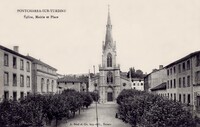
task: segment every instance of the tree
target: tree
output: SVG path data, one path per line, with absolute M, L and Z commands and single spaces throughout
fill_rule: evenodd
M 75 116 L 75 112 L 79 110 L 80 112 L 80 108 L 83 106 L 83 102 L 84 102 L 80 93 L 81 92 L 76 92 L 75 90 L 67 89 L 69 90 L 64 90 L 62 93 L 62 95 L 66 97 L 68 101 L 69 105 L 69 108 L 72 113 L 73 118 Z
M 87 107 L 90 106 L 93 100 L 90 94 L 85 92 L 81 92 L 82 97 L 83 101 L 83 107 L 89 108 Z
M 3 100 L 0 104 L 0 127 L 43 127 L 44 125 L 44 121 L 51 123 L 52 120 L 56 120 L 56 127 L 58 122 L 58 121 L 63 119 L 64 117 L 68 119 L 71 115 L 75 116 L 75 111 L 76 113 L 79 109 L 79 114 L 82 106 L 88 107 L 92 102 L 92 99 L 89 93 L 82 92 L 78 92 L 74 90 L 64 90 L 62 94 L 58 94 L 52 95 L 54 94 L 39 95 L 41 94 L 30 95 L 18 101 L 8 100 Z
M 44 95 L 36 94 L 34 95 L 30 95 L 25 98 L 20 100 L 20 105 L 22 105 L 25 113 L 21 113 L 24 114 L 30 115 L 28 116 L 24 116 L 24 120 L 28 122 L 26 123 L 30 122 L 30 124 L 34 127 L 41 127 L 45 124 L 43 124 L 44 117 L 45 119 L 44 105 L 45 97 Z
M 131 67 L 129 71 L 127 73 L 127 78 L 129 78 L 130 77 L 130 73 L 131 74 L 131 78 L 144 78 L 145 75 L 144 75 L 142 70 L 139 69 L 135 71 L 134 67 Z
M 123 90 L 119 95 L 117 99 L 117 102 L 119 105 L 118 111 L 121 119 L 125 122 L 129 122 L 132 126 L 151 127 L 195 127 L 195 120 L 190 112 L 184 109 L 182 104 L 178 102 L 174 102 L 174 101 L 163 98 L 161 96 L 155 95 L 141 91 L 133 90 Z
M 94 73 L 91 73 L 89 74 L 92 79 L 95 75 L 94 74 Z
M 143 71 L 139 69 L 137 71 L 136 69 L 136 74 L 140 76 L 144 75 L 143 74 Z
M 82 75 L 81 76 L 80 75 L 78 79 L 84 83 L 86 84 L 86 91 L 88 91 L 89 84 L 88 80 L 88 76 Z
M 97 102 L 98 101 L 100 97 L 98 93 L 94 92 L 90 92 L 91 98 L 92 96 L 93 101 Z
M 127 72 L 127 76 L 129 79 L 131 74 L 131 78 L 135 77 L 135 71 L 134 67 L 131 67 L 129 71 Z

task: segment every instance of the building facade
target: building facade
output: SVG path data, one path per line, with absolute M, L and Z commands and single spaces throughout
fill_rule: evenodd
M 166 82 L 167 78 L 167 70 L 162 66 L 164 65 L 160 65 L 159 68 L 160 69 L 153 69 L 153 71 L 144 77 L 144 87 L 145 91 L 150 92 L 151 92 L 151 89 L 163 83 L 164 82 Z
M 144 91 L 144 79 L 140 78 L 132 78 L 131 81 L 131 88 L 134 89 L 142 91 Z
M 108 12 L 108 15 L 106 29 L 106 33 L 105 42 L 103 42 L 102 49 L 102 63 L 103 64 L 99 65 L 99 72 L 96 76 L 92 78 L 91 76 L 89 79 L 89 91 L 98 91 L 98 92 L 100 96 L 100 102 L 102 103 L 111 102 L 115 102 L 118 95 L 123 89 L 131 89 L 131 84 L 129 80 L 129 79 L 120 75 L 120 66 L 116 61 L 117 54 L 116 49 L 116 44 L 117 43 L 113 42 L 112 33 L 112 28 L 110 16 L 110 12 Z
M 85 83 L 77 78 L 76 77 L 72 77 L 67 76 L 60 78 L 57 80 L 58 86 L 58 93 L 63 93 L 61 92 L 68 89 L 72 89 L 79 92 L 86 92 L 86 83 Z
M 57 92 L 57 72 L 56 74 L 57 69 L 41 61 L 30 56 L 26 56 L 31 60 L 32 64 L 31 68 L 32 72 L 32 87 L 33 93 L 44 94 L 49 93 L 53 93 L 53 94 Z
M 192 72 L 193 77 L 192 78 L 193 86 L 192 90 L 194 91 L 193 96 L 194 96 L 194 100 L 193 105 L 194 103 L 194 109 L 198 111 L 199 113 L 200 111 L 200 52 L 198 52 L 192 59 L 193 62 L 191 64 L 194 69 Z
M 200 108 L 200 51 L 196 51 L 198 52 L 194 52 L 178 60 L 166 66 L 167 72 L 167 97 L 170 99 L 179 101 L 183 103 L 188 104 L 193 106 L 194 110 L 199 110 Z
M 159 95 L 163 97 L 167 97 L 167 91 L 166 86 L 166 82 L 163 83 L 151 89 L 151 91 L 154 95 L 155 94 Z
M 12 50 L 2 46 L 0 46 L 0 89 L 0 101 L 3 99 L 10 99 L 17 100 L 24 97 L 31 92 L 32 92 L 32 87 L 31 63 L 30 59 L 23 55 L 18 52 L 18 46 L 14 46 L 14 50 Z

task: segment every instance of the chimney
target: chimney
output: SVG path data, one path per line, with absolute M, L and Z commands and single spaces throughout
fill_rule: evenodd
M 19 53 L 19 46 L 14 46 L 13 49 L 15 52 Z
M 159 69 L 162 69 L 163 67 L 163 65 L 159 65 Z
M 152 69 L 152 72 L 156 72 L 158 70 L 156 69 Z

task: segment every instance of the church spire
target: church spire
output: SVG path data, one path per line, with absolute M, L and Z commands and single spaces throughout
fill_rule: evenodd
M 107 25 L 111 25 L 110 12 L 110 8 L 108 4 L 108 14 Z
M 108 4 L 108 15 L 106 29 L 106 34 L 105 43 L 105 47 L 109 46 L 107 45 L 113 46 L 112 32 L 112 28 L 110 16 L 110 9 Z

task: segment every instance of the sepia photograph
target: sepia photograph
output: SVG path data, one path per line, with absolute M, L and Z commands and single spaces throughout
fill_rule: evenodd
M 0 3 L 0 127 L 200 127 L 200 0 L 195 0 L 85 0 L 28 0 L 8 1 L 2 0 Z

